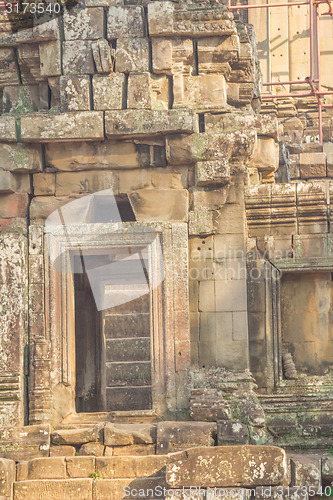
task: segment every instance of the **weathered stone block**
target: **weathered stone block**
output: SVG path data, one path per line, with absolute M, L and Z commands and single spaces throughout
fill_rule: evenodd
M 318 178 L 322 177 L 326 177 L 326 154 L 320 152 L 314 153 L 301 153 L 299 161 L 300 175 L 302 179 Z
M 50 457 L 74 457 L 76 452 L 76 450 L 74 446 L 66 445 L 60 445 L 52 446 L 51 444 L 50 451 Z
M 177 90 L 177 79 L 181 88 L 183 87 L 183 82 L 182 75 L 186 76 L 190 76 L 194 72 L 195 64 L 194 50 L 193 46 L 193 42 L 192 38 L 186 38 L 178 37 L 172 39 L 172 74 L 174 75 L 173 82 L 173 89 L 176 94 Z
M 254 487 L 264 484 L 268 486 L 287 486 L 290 480 L 286 453 L 283 449 L 271 446 L 245 446 L 234 446 L 199 448 L 192 449 L 179 453 L 179 460 L 167 465 L 166 472 L 166 480 L 169 486 L 173 488 L 194 486 L 209 487 L 233 487 L 237 486 L 248 487 Z
M 256 129 L 259 136 L 266 136 L 271 137 L 277 141 L 278 137 L 278 122 L 277 118 L 267 115 L 235 113 L 226 113 L 222 114 L 205 114 L 205 131 L 208 133 L 216 133 L 219 131 L 227 132 L 244 130 L 246 131 Z
M 255 395 L 249 395 L 245 393 L 237 395 L 237 396 L 233 402 L 233 414 L 234 418 L 238 418 L 241 422 L 247 425 L 251 425 L 255 427 L 264 427 L 265 423 L 265 417 L 263 409 Z
M 16 500 L 25 500 L 28 498 L 32 498 L 38 500 L 45 500 L 50 497 L 54 500 L 77 500 L 79 494 L 80 500 L 91 500 L 92 496 L 92 487 L 93 479 L 68 479 L 66 480 L 40 480 L 18 481 L 14 483 L 14 496 Z
M 172 33 L 173 29 L 173 16 L 174 6 L 171 1 L 158 1 L 148 4 L 148 11 L 149 33 L 152 37 L 152 35 L 159 35 L 168 33 Z
M 244 106 L 252 102 L 254 95 L 254 83 L 236 83 L 228 81 L 227 88 L 227 100 L 228 104 L 236 106 Z
M 155 455 L 156 448 L 155 445 L 151 444 L 139 445 L 141 444 L 134 444 L 134 445 L 107 447 L 106 446 L 104 456 L 140 456 Z
M 156 73 L 171 74 L 172 62 L 172 41 L 168 39 L 152 38 L 152 50 L 153 68 L 153 72 Z
M 6 194 L 1 196 L 0 211 L 0 218 L 18 218 L 23 217 L 23 218 L 27 216 L 28 208 L 29 201 L 28 194 L 20 194 L 16 193 L 14 194 Z
M 42 169 L 42 158 L 40 146 L 33 146 L 21 144 L 0 144 L 1 169 L 4 170 L 17 173 L 27 173 L 40 172 Z
M 246 310 L 241 312 L 233 312 L 233 327 L 232 336 L 233 340 L 238 340 L 243 341 L 247 339 L 248 337 L 248 319 Z M 245 275 L 245 262 L 243 265 L 244 273 Z
M 144 72 L 149 71 L 149 49 L 148 40 L 145 38 L 126 38 L 122 37 L 117 40 L 116 59 L 116 71 L 124 73 L 135 72 Z
M 167 138 L 166 148 L 168 164 L 173 165 L 191 163 L 194 161 L 208 161 L 225 160 L 231 157 L 247 160 L 250 158 L 256 145 L 256 131 L 247 132 L 235 131 L 237 132 L 214 134 L 206 133 L 194 134 L 187 136 L 173 136 Z
M 117 191 L 117 178 L 114 172 L 110 171 L 101 172 L 89 171 L 85 171 L 81 172 L 62 172 L 56 174 L 55 187 L 55 192 L 56 196 L 62 196 L 76 194 L 92 193 L 106 189 L 112 188 L 115 194 Z
M 333 481 L 333 457 L 329 456 L 326 457 L 322 457 L 322 468 L 321 466 L 322 474 L 322 478 L 324 482 L 328 482 L 332 483 Z
M 25 427 L 0 427 L 0 454 L 3 458 L 7 458 L 18 461 L 36 457 L 49 456 L 50 440 L 50 426 L 47 424 L 42 424 L 40 425 L 32 425 Z
M 130 74 L 128 81 L 128 86 L 127 109 L 151 109 L 150 86 L 150 74 L 147 72 L 142 74 Z
M 32 84 L 36 82 L 36 78 L 40 78 L 40 69 L 39 50 L 38 43 L 23 43 L 18 45 L 18 62 L 20 67 L 21 77 L 22 82 L 24 85 L 28 84 Z
M 16 124 L 15 117 L 9 116 L 0 116 L 0 142 L 16 142 Z
M 33 177 L 34 195 L 37 196 L 55 195 L 55 173 L 48 173 L 39 173 L 34 175 Z
M 210 234 L 214 233 L 214 213 L 211 211 L 209 211 L 205 208 L 193 210 L 189 211 L 189 235 L 201 235 Z
M 188 221 L 188 191 L 179 189 L 166 190 L 152 189 L 146 189 L 130 193 L 129 196 L 130 202 L 136 217 L 136 220 L 165 221 Z
M 147 499 L 153 499 L 152 495 L 154 491 L 162 491 L 166 484 L 164 478 L 156 478 L 151 478 L 120 479 L 108 479 L 95 481 L 93 485 L 93 500 L 118 500 L 130 495 L 131 491 L 136 491 L 145 496 L 141 497 Z
M 199 161 L 196 163 L 195 176 L 197 186 L 205 186 L 224 185 L 229 183 L 231 179 L 231 173 L 227 158 L 216 161 Z
M 291 464 L 292 484 L 295 486 L 312 486 L 318 489 L 320 488 L 322 479 L 321 476 L 321 462 L 320 457 L 313 455 L 291 455 Z
M 60 429 L 51 433 L 51 439 L 53 444 L 68 445 L 80 445 L 86 443 L 98 441 L 103 442 L 103 424 L 97 424 L 88 428 L 70 429 Z
M 92 42 L 88 40 L 76 40 L 70 41 L 63 42 L 63 75 L 88 74 L 95 74 L 95 69 L 92 50 Z
M 95 457 L 82 457 L 74 456 L 66 458 L 66 465 L 68 476 L 71 478 L 87 478 L 91 477 L 95 471 Z
M 3 112 L 13 115 L 19 114 L 17 115 L 25 114 L 40 110 L 40 99 L 41 95 L 39 85 L 21 85 L 19 86 L 5 86 L 3 89 Z
M 60 32 L 58 18 L 56 17 L 50 20 L 50 16 L 46 15 L 38 18 L 39 23 L 32 28 L 33 33 L 33 37 L 35 41 L 56 40 L 60 39 Z
M 174 78 L 174 98 L 173 107 L 176 108 L 189 107 L 198 111 L 206 111 L 212 109 L 217 110 L 226 109 L 226 86 L 224 76 L 215 74 L 213 75 L 183 76 L 181 75 L 177 78 L 182 78 L 183 81 L 177 87 L 175 77 Z
M 93 77 L 93 90 L 94 110 L 102 110 L 113 109 L 118 110 L 122 109 L 123 101 L 123 92 L 125 76 L 121 74 L 116 75 L 112 74 L 112 75 L 105 77 Z
M 149 83 L 151 104 L 151 109 L 156 110 L 167 110 L 169 107 L 169 82 L 168 78 L 164 75 L 154 75 L 150 74 L 150 79 Z
M 157 425 L 157 444 L 156 453 L 160 455 L 189 448 L 204 446 L 214 446 L 216 433 L 216 424 L 212 422 L 175 422 L 169 421 L 167 422 L 162 422 Z
M 105 448 L 103 444 L 90 442 L 85 444 L 84 444 L 80 447 L 79 454 L 85 456 L 103 456 L 104 454 Z
M 83 77 L 62 76 L 60 79 L 60 97 L 61 109 L 63 112 L 70 111 L 83 111 L 90 110 L 90 81 L 89 77 Z
M 61 75 L 61 42 L 58 40 L 54 41 L 50 41 L 39 44 L 40 70 L 41 76 L 56 76 Z
M 216 35 L 220 36 L 224 36 L 236 34 L 236 27 L 230 14 L 222 10 L 213 9 L 207 8 L 200 11 L 195 10 L 191 11 L 179 10 L 174 10 L 174 6 L 172 2 L 157 1 L 149 4 L 148 11 L 149 31 L 150 35 L 159 35 L 168 34 L 186 36 L 212 36 Z
M 200 282 L 199 289 L 199 310 L 205 312 L 224 311 L 226 312 L 235 310 L 235 304 L 238 311 L 246 311 L 246 285 L 245 280 L 238 279 L 236 280 L 231 280 L 225 281 L 223 280 L 214 282 L 209 280 Z
M 12 193 L 16 191 L 15 186 L 15 178 L 11 172 L 5 171 L 0 171 L 0 194 L 4 193 L 4 194 L 8 193 Z
M 113 73 L 114 65 L 114 58 L 115 50 L 112 48 L 107 40 L 102 38 L 102 39 L 92 42 L 93 57 L 96 67 L 97 73 Z
M 156 442 L 156 426 L 148 424 L 130 424 L 132 425 L 107 423 L 104 430 L 104 444 L 108 446 L 116 446 L 138 444 L 150 444 Z
M 144 21 L 144 12 L 142 6 L 135 6 L 131 5 L 119 6 L 114 5 L 109 7 L 107 19 L 107 37 L 111 40 L 118 39 L 122 37 L 136 37 L 140 38 L 145 36 Z
M 96 474 L 101 473 L 105 479 L 139 478 L 143 477 L 162 476 L 165 472 L 165 466 L 169 460 L 167 456 L 147 456 L 139 457 L 130 456 L 124 457 L 118 456 L 116 457 L 110 457 L 96 458 Z
M 20 481 L 30 480 L 45 479 L 67 479 L 66 465 L 64 457 L 54 457 L 52 458 L 48 457 L 46 458 L 38 458 L 31 460 L 27 462 L 22 462 L 17 465 L 17 480 Z
M 109 137 L 114 137 L 126 135 L 133 136 L 140 136 L 161 134 L 174 133 L 192 133 L 196 131 L 197 127 L 196 117 L 193 111 L 189 110 L 124 110 L 120 112 L 110 112 L 106 111 L 105 116 L 106 135 Z
M 63 17 L 64 23 L 64 30 L 65 40 L 95 40 L 103 37 L 104 23 L 104 9 L 100 7 L 86 9 L 79 6 L 77 7 L 73 7 L 69 10 L 65 9 Z
M 199 73 L 223 73 L 229 70 L 230 72 L 230 67 L 225 63 L 230 63 L 238 59 L 240 48 L 239 38 L 236 34 L 228 37 L 203 37 L 198 40 L 198 59 Z
M 254 154 L 249 163 L 249 168 L 256 168 L 260 171 L 269 171 L 273 172 L 276 171 L 279 165 L 279 147 L 273 138 L 268 138 L 260 135 L 257 139 L 257 144 L 255 149 Z
M 65 196 L 61 197 L 49 196 L 38 196 L 33 198 L 30 204 L 30 217 L 31 221 L 37 222 L 41 222 L 45 220 L 52 212 L 58 209 L 62 206 L 72 201 L 77 197 L 73 196 Z M 76 196 L 79 197 L 79 195 Z
M 4 458 L 0 458 L 0 497 L 5 498 L 12 498 L 13 484 L 16 478 L 16 472 L 15 463 L 13 460 L 9 460 Z
M 50 94 L 50 100 L 49 104 L 51 108 L 50 111 L 55 109 L 60 110 L 60 78 L 61 77 L 58 76 L 54 77 L 49 77 L 48 79 L 48 83 Z
M 248 429 L 246 425 L 242 424 L 238 421 L 232 420 L 223 420 L 218 422 L 217 423 L 217 440 L 218 446 L 249 444 L 249 433 Z
M 58 171 L 76 171 L 110 169 L 132 169 L 147 165 L 146 157 L 140 154 L 140 149 L 131 142 L 124 142 L 107 140 L 100 143 L 92 142 L 79 142 L 74 145 L 71 143 L 63 143 L 61 144 L 53 143 L 46 144 L 46 164 L 51 167 L 55 167 Z
M 151 75 L 149 72 L 139 74 L 130 74 L 128 81 L 127 106 L 128 109 L 147 109 L 166 110 L 168 109 L 169 95 L 169 83 L 166 76 Z
M 41 142 L 71 140 L 104 140 L 103 116 L 103 112 L 93 111 L 57 114 L 53 115 L 29 115 L 21 117 L 21 134 L 23 142 Z
M 0 47 L 0 85 L 19 84 L 18 74 L 15 61 L 15 56 L 13 48 L 8 48 Z
M 196 389 L 192 389 L 190 403 L 190 416 L 192 420 L 199 421 L 206 421 L 213 422 L 221 420 L 226 420 L 230 419 L 230 407 L 228 402 L 223 397 L 219 391 L 215 389 L 200 388 Z M 201 328 L 200 330 L 200 339 L 201 337 Z

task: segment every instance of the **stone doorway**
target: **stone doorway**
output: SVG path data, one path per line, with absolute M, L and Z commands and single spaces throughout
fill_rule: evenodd
M 66 226 L 66 233 L 61 225 L 46 227 L 39 225 L 29 226 L 31 247 L 35 244 L 45 276 L 45 300 L 42 304 L 42 312 L 45 317 L 45 337 L 31 337 L 31 387 L 38 387 L 38 391 L 29 389 L 30 423 L 38 422 L 42 418 L 54 422 L 81 423 L 108 419 L 110 411 L 118 418 L 151 418 L 163 414 L 168 409 L 186 408 L 189 400 L 189 384 L 190 348 L 188 297 L 188 231 L 185 223 L 129 222 L 125 223 L 85 223 Z M 139 251 L 149 271 L 149 286 L 143 289 L 142 281 L 134 281 L 121 291 L 117 283 L 111 284 L 103 269 L 94 284 L 73 262 L 74 258 L 87 260 L 102 259 L 129 262 Z M 79 308 L 82 316 L 79 320 L 84 327 L 97 332 L 87 361 L 94 367 L 89 369 L 90 378 L 77 386 L 78 376 L 76 362 L 82 356 L 75 351 L 79 343 L 76 339 L 76 326 L 79 314 L 76 310 L 77 291 L 81 291 L 81 298 L 85 305 Z M 118 304 L 96 300 L 96 284 L 100 287 L 97 291 L 102 297 L 117 294 L 134 292 L 131 298 Z M 92 288 L 97 310 L 92 313 L 90 323 L 84 321 L 84 315 L 93 305 L 91 294 L 87 288 L 87 280 Z M 87 386 L 93 396 L 83 403 Z M 115 407 L 115 392 L 123 394 Z M 109 359 L 106 348 L 107 344 L 112 345 Z M 136 345 L 136 349 L 130 351 L 127 344 Z M 141 385 L 133 385 L 134 377 Z M 127 256 L 130 242 L 131 256 Z M 37 248 L 38 238 L 43 239 Z
M 106 295 L 124 296 L 124 303 L 98 312 L 88 276 L 86 272 L 74 275 L 75 317 L 75 352 L 76 382 L 75 395 L 76 411 L 80 413 L 84 412 L 148 410 L 152 408 L 151 335 L 151 293 L 148 280 L 143 284 L 134 272 L 141 263 L 135 256 L 129 263 L 128 259 L 121 268 L 124 274 L 120 279 L 119 285 L 112 285 L 106 281 L 104 285 Z M 120 254 L 121 250 L 114 249 L 111 255 L 92 255 L 84 257 L 86 264 L 90 267 L 105 265 Z M 147 266 L 147 259 L 142 262 Z
M 309 375 L 326 375 L 333 367 L 333 289 L 332 272 L 309 272 L 287 273 L 282 276 L 280 297 L 281 303 L 282 344 L 284 351 L 292 353 L 297 372 Z

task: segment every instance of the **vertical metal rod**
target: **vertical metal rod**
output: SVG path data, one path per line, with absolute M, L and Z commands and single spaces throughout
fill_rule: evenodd
M 271 52 L 271 29 L 270 25 L 271 17 L 271 12 L 269 8 L 267 10 L 267 41 L 268 45 L 267 64 L 268 80 L 272 82 L 272 71 Z M 266 0 L 267 4 L 269 3 L 269 0 Z M 270 88 L 270 92 L 272 93 L 272 88 Z
M 317 68 L 318 90 L 321 93 L 321 79 L 320 56 L 320 39 L 319 16 L 319 8 L 317 4 L 315 5 L 316 25 L 316 46 Z M 321 145 L 323 142 L 323 135 L 322 112 L 322 98 L 320 94 L 317 96 L 318 102 L 318 109 L 319 131 L 319 141 Z
M 314 78 L 314 72 L 313 51 L 313 38 L 314 40 L 313 33 L 313 0 L 310 0 L 309 7 L 309 18 L 310 38 L 310 82 L 313 82 Z

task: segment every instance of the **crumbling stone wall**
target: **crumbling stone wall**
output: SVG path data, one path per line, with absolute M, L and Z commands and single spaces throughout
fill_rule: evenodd
M 296 411 L 286 433 L 280 418 L 290 400 L 295 401 L 314 381 L 286 381 L 283 373 L 278 273 L 317 268 L 328 270 L 331 265 L 331 182 L 316 180 L 327 175 L 326 160 L 318 150 L 299 151 L 296 146 L 304 141 L 297 131 L 298 122 L 287 122 L 283 130 L 276 117 L 259 113 L 261 81 L 253 28 L 236 21 L 221 3 L 155 1 L 142 5 L 87 0 L 54 21 L 15 33 L 4 30 L 0 39 L 2 110 L 0 117 L 0 206 L 3 250 L 1 280 L 5 317 L 0 339 L 1 367 L 1 412 L 3 425 L 30 423 L 88 422 L 75 413 L 75 374 L 73 370 L 73 324 L 70 314 L 73 297 L 72 284 L 51 269 L 44 236 L 44 221 L 54 210 L 79 197 L 111 187 L 117 198 L 128 201 L 135 218 L 133 224 L 148 223 L 160 233 L 167 267 L 164 309 L 165 341 L 163 354 L 168 361 L 163 366 L 165 400 L 149 418 L 188 413 L 192 388 L 191 411 L 199 408 L 200 420 L 221 421 L 222 443 L 248 438 L 249 427 L 258 443 L 267 436 L 260 402 L 269 416 L 269 438 L 278 444 L 282 435 L 304 430 L 302 416 Z M 314 448 L 332 402 L 330 379 L 327 372 L 322 393 L 317 393 L 307 403 L 311 418 L 320 404 L 319 426 L 306 422 Z M 297 138 L 293 154 L 299 155 L 300 167 L 295 166 L 290 184 L 283 138 Z M 262 396 L 259 402 L 249 369 L 253 374 Z M 247 397 L 250 403 L 243 412 L 239 408 Z M 223 370 L 235 373 L 229 381 Z M 104 414 L 91 419 L 115 418 Z M 244 424 L 240 420 L 245 414 L 251 415 Z M 326 448 L 324 437 L 317 446 Z M 212 413 L 211 398 L 217 401 Z M 276 399 L 271 394 L 280 391 Z
M 169 328 L 165 336 L 178 363 L 166 368 L 170 380 L 166 394 L 174 392 L 172 371 L 178 374 L 178 393 L 168 404 L 170 409 L 189 407 L 189 362 L 243 370 L 248 367 L 247 309 L 245 275 L 224 282 L 222 276 L 226 247 L 245 253 L 245 234 L 244 186 L 250 174 L 258 179 L 258 166 L 265 177 L 277 168 L 277 122 L 254 114 L 258 104 L 260 81 L 253 33 L 248 26 L 236 22 L 224 6 L 217 4 L 153 2 L 146 6 L 85 3 L 65 12 L 63 18 L 15 33 L 8 31 L 2 32 L 0 53 L 4 62 L 1 149 L 3 153 L 1 176 L 2 199 L 9 207 L 2 217 L 7 229 L 4 237 L 25 238 L 29 232 L 29 291 L 22 287 L 22 302 L 29 300 L 29 323 L 24 316 L 26 305 L 16 308 L 22 316 L 22 331 L 17 337 L 21 352 L 25 347 L 29 349 L 30 362 L 20 359 L 16 370 L 20 377 L 22 406 L 24 381 L 29 380 L 30 423 L 65 417 L 73 409 L 65 402 L 73 397 L 68 387 L 71 374 L 58 376 L 62 371 L 58 347 L 64 326 L 58 311 L 51 306 L 57 299 L 50 281 L 50 271 L 42 235 L 44 219 L 54 210 L 77 197 L 111 187 L 115 195 L 127 196 L 137 222 L 188 223 L 189 258 L 185 247 L 184 259 L 191 264 L 191 339 L 189 335 L 188 303 L 177 303 L 175 290 L 173 296 L 175 314 L 173 334 Z M 271 153 L 259 166 L 253 156 L 260 148 L 260 143 Z M 182 274 L 177 285 L 184 299 L 187 295 L 187 280 Z M 235 258 L 232 254 L 229 265 L 244 264 L 244 255 Z M 11 342 L 5 352 L 18 359 Z M 4 423 L 12 423 L 3 404 Z M 25 329 L 29 328 L 29 339 L 25 335 Z M 204 267 L 211 268 L 207 276 Z

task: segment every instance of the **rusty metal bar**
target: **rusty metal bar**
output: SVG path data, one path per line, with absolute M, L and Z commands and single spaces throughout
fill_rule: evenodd
M 333 94 L 333 91 L 322 91 L 321 86 L 320 59 L 320 48 L 319 31 L 320 33 L 319 20 L 320 14 L 318 8 L 319 4 L 327 4 L 329 12 L 322 15 L 333 15 L 333 9 L 331 0 L 312 0 L 301 2 L 251 5 L 231 6 L 231 0 L 228 0 L 228 9 L 233 10 L 278 7 L 289 7 L 297 5 L 309 5 L 309 22 L 310 44 L 310 77 L 305 80 L 301 81 L 271 82 L 265 82 L 262 86 L 271 87 L 277 85 L 286 85 L 309 84 L 310 89 L 309 93 L 301 93 L 269 94 L 263 94 L 261 99 L 275 99 L 293 97 L 291 98 L 309 97 L 313 97 L 317 98 L 318 108 L 319 134 L 319 141 L 321 144 L 323 139 L 322 120 L 322 108 L 333 108 L 333 104 L 325 104 L 322 99 L 322 96 Z M 317 77 L 316 80 L 314 76 L 315 71 L 314 66 L 314 50 L 316 47 Z M 314 34 L 314 21 L 316 24 L 316 41 Z M 315 88 L 315 82 L 319 88 Z M 314 7 L 315 9 L 315 21 L 314 18 Z
M 309 5 L 309 1 L 304 1 L 300 2 L 281 3 L 271 4 L 264 4 L 252 5 L 248 5 L 232 6 L 228 1 L 228 8 L 231 10 L 253 9 L 258 8 L 282 7 L 284 6 L 288 7 L 302 5 Z
M 309 84 L 309 79 L 305 80 L 291 81 L 273 82 L 266 82 L 261 85 L 265 86 L 282 85 L 305 84 Z M 314 82 L 318 82 L 318 80 L 314 80 Z
M 264 99 L 274 99 L 290 97 L 306 97 L 313 96 L 315 95 L 311 92 L 303 94 L 292 93 L 280 94 L 273 95 L 275 94 L 262 94 L 262 96 L 260 96 Z
M 316 2 L 315 7 L 315 14 L 316 36 L 316 47 L 317 69 L 318 87 L 317 92 L 315 92 L 316 96 L 318 100 L 318 110 L 319 132 L 319 143 L 322 144 L 323 140 L 323 134 L 322 111 L 321 87 L 321 79 L 320 56 L 320 42 L 319 19 L 319 14 L 318 5 Z

